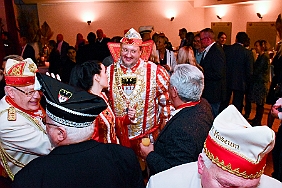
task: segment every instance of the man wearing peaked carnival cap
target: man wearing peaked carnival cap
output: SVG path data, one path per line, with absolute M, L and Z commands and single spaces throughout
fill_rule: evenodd
M 128 125 L 127 127 L 122 126 L 124 130 L 124 139 L 121 139 L 121 144 L 127 146 L 134 148 L 135 152 L 139 154 L 139 144 L 142 138 L 142 137 L 154 134 L 155 137 L 160 127 L 166 123 L 170 116 L 170 113 L 173 108 L 169 101 L 168 84 L 169 86 L 169 76 L 165 69 L 147 60 L 152 52 L 143 50 L 144 44 L 140 35 L 135 29 L 131 28 L 123 37 L 115 50 L 111 47 L 111 43 L 108 43 L 113 58 L 115 63 L 109 66 L 107 72 L 109 80 L 109 100 L 112 108 L 116 114 L 116 116 L 122 116 L 126 114 L 126 110 L 128 106 L 132 107 L 136 107 L 136 113 L 137 123 Z
M 140 26 L 139 28 L 139 32 L 140 34 L 145 33 L 151 33 L 154 29 L 154 27 L 152 26 Z
M 51 77 L 37 73 L 37 78 L 42 88 L 41 89 L 46 99 L 47 106 L 46 107 L 46 113 L 50 119 L 62 125 L 70 127 L 80 128 L 84 128 L 90 126 L 99 113 L 104 110 L 107 106 L 104 100 L 98 96 L 89 94 L 89 93 L 61 82 L 59 82 Z
M 141 36 L 143 41 L 151 40 L 152 39 L 151 37 L 151 33 L 154 29 L 154 27 L 152 26 L 140 26 L 139 28 L 139 32 Z
M 6 61 L 4 73 L 6 83 L 5 90 L 6 95 L 0 100 L 0 138 L 1 142 L 0 147 L 0 159 L 5 170 L 4 176 L 8 176 L 12 181 L 15 174 L 32 160 L 42 155 L 46 155 L 51 151 L 52 147 L 45 130 L 45 126 L 43 123 L 43 119 L 45 119 L 45 110 L 40 106 L 41 92 L 34 90 L 35 76 L 35 72 L 38 70 L 36 64 L 30 59 L 21 60 L 14 55 L 14 59 L 11 58 Z
M 150 42 L 154 43 L 152 45 L 152 49 L 150 55 L 149 60 L 155 63 L 159 63 L 159 54 L 157 52 L 156 43 L 152 40 L 151 33 L 154 29 L 154 27 L 152 26 L 140 26 L 139 28 L 139 32 L 142 38 L 142 41 L 145 42 Z
M 282 187 L 282 183 L 270 177 L 263 174 L 266 163 L 267 154 L 271 151 L 274 145 L 275 134 L 268 126 L 262 126 L 252 127 L 235 107 L 236 106 L 230 105 L 215 118 L 213 125 L 205 142 L 203 150 L 199 157 L 197 162 L 184 164 L 170 169 L 151 177 L 147 186 L 149 188 L 155 188 L 160 187 L 165 188 L 172 187 L 182 188 L 186 187 L 201 188 L 199 187 L 208 188 L 233 187 L 252 188 L 256 187 L 261 188 L 277 188 Z
M 99 113 L 106 109 L 107 105 L 103 99 L 98 96 L 89 93 L 83 90 L 79 90 L 73 87 L 45 75 L 37 74 L 38 82 L 36 82 L 36 88 L 40 86 L 46 98 L 47 105 L 46 110 L 47 114 L 46 121 L 47 134 L 55 148 L 49 155 L 41 157 L 31 162 L 15 176 L 13 187 L 51 187 L 49 188 L 62 187 L 74 188 L 81 187 L 104 187 L 127 188 L 144 188 L 144 183 L 140 166 L 134 153 L 131 149 L 115 144 L 106 144 L 90 139 L 93 134 L 94 128 L 93 121 Z

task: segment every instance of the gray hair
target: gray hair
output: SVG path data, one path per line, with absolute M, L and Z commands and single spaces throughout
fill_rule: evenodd
M 82 128 L 69 127 L 69 126 L 62 125 L 56 122 L 50 118 L 48 119 L 51 120 L 52 124 L 53 124 L 59 127 L 63 127 L 66 131 L 67 133 L 67 137 L 69 144 L 77 143 L 85 141 L 89 139 L 90 139 L 94 132 L 94 123 L 90 126 Z
M 204 76 L 202 72 L 195 66 L 188 64 L 180 64 L 175 66 L 174 72 L 171 77 L 170 80 L 170 85 L 176 88 L 178 95 L 182 101 L 187 102 L 192 101 L 196 101 L 200 100 L 204 87 Z

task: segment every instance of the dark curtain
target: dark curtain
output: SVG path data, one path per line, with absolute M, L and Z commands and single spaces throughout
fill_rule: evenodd
M 13 6 L 14 2 L 14 0 L 4 0 L 5 11 L 6 15 L 7 28 L 9 33 L 9 36 L 11 41 L 14 46 L 14 49 L 13 54 L 20 54 L 20 48 L 18 36 L 18 30 L 17 28 L 15 15 Z
M 0 69 L 2 66 L 2 59 L 3 59 L 5 55 L 4 46 L 2 39 L 2 37 L 0 37 Z

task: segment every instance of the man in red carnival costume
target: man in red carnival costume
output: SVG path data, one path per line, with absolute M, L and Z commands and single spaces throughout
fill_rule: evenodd
M 115 63 L 108 67 L 107 71 L 109 79 L 109 100 L 116 116 L 122 116 L 126 114 L 129 107 L 133 107 L 136 108 L 136 123 L 133 123 L 127 126 L 119 125 L 122 129 L 123 138 L 121 140 L 120 138 L 121 144 L 133 148 L 137 153 L 139 150 L 139 144 L 142 138 L 145 137 L 150 136 L 151 140 L 157 135 L 159 128 L 166 123 L 170 116 L 170 113 L 173 108 L 169 101 L 168 87 L 169 83 L 169 76 L 166 70 L 162 67 L 148 61 L 152 48 L 153 41 L 142 42 L 142 38 L 138 32 L 131 28 L 121 40 L 121 43 L 107 43 Z

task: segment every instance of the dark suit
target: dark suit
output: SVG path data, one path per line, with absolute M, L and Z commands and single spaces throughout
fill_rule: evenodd
M 27 44 L 22 54 L 23 59 L 30 58 L 35 62 L 33 63 L 37 63 L 35 56 L 35 51 L 33 47 L 31 45 Z
M 61 48 L 60 58 L 61 60 L 61 64 L 64 64 L 68 57 L 67 56 L 69 44 L 67 42 L 63 41 Z M 58 44 L 57 42 L 56 48 L 57 50 Z
M 110 52 L 108 48 L 107 43 L 111 41 L 110 40 L 109 38 L 102 38 L 104 39 L 100 42 L 99 43 L 98 38 L 96 42 L 97 54 L 96 52 L 97 56 L 97 60 L 101 61 L 101 63 L 104 59 L 105 58 L 109 56 L 110 54 Z
M 226 95 L 226 68 L 225 55 L 223 49 L 216 43 L 214 43 L 209 50 L 205 56 L 202 60 L 200 64 L 202 67 L 204 71 L 204 90 L 202 96 L 203 98 L 207 99 L 210 104 L 212 105 L 217 104 L 214 106 L 218 106 L 217 111 L 218 111 L 219 107 L 219 104 L 225 99 Z M 216 116 L 218 112 L 213 109 L 214 116 Z
M 212 125 L 213 119 L 212 111 L 210 106 L 206 100 L 202 98 L 200 103 L 196 106 L 183 108 L 169 120 L 159 135 L 154 144 L 154 151 L 149 153 L 146 159 L 146 161 L 152 175 L 157 173 L 168 169 L 172 167 L 186 163 L 197 161 L 199 153 L 202 151 L 204 142 Z
M 253 64 L 254 60 L 253 57 L 252 52 L 241 45 L 237 43 L 236 43 L 225 49 L 226 61 L 226 69 L 227 91 L 227 95 L 226 100 L 222 103 L 221 110 L 225 109 L 229 104 L 229 102 L 231 98 L 232 92 L 233 94 L 233 98 L 232 103 L 238 110 L 238 111 L 242 112 L 244 96 L 244 94 L 249 83 L 250 82 L 253 70 Z
M 79 49 L 77 52 L 77 60 L 80 64 L 81 63 L 91 60 L 97 60 L 98 58 L 98 52 L 96 43 L 90 44 L 90 43 L 85 45 L 80 48 Z
M 35 159 L 20 171 L 16 175 L 13 183 L 13 187 L 26 188 L 36 187 L 37 188 L 57 188 L 61 187 L 76 188 L 92 187 L 99 188 L 145 188 L 139 163 L 133 151 L 133 150 L 119 145 L 99 143 L 93 140 L 89 140 L 81 143 L 56 147 L 50 154 Z
M 60 67 L 61 69 L 60 60 L 60 56 L 59 51 L 56 48 L 52 49 L 52 50 L 49 55 L 49 60 L 48 60 L 50 64 L 49 65 L 49 71 L 50 73 L 59 74 L 61 73 L 60 70 L 61 72 Z

